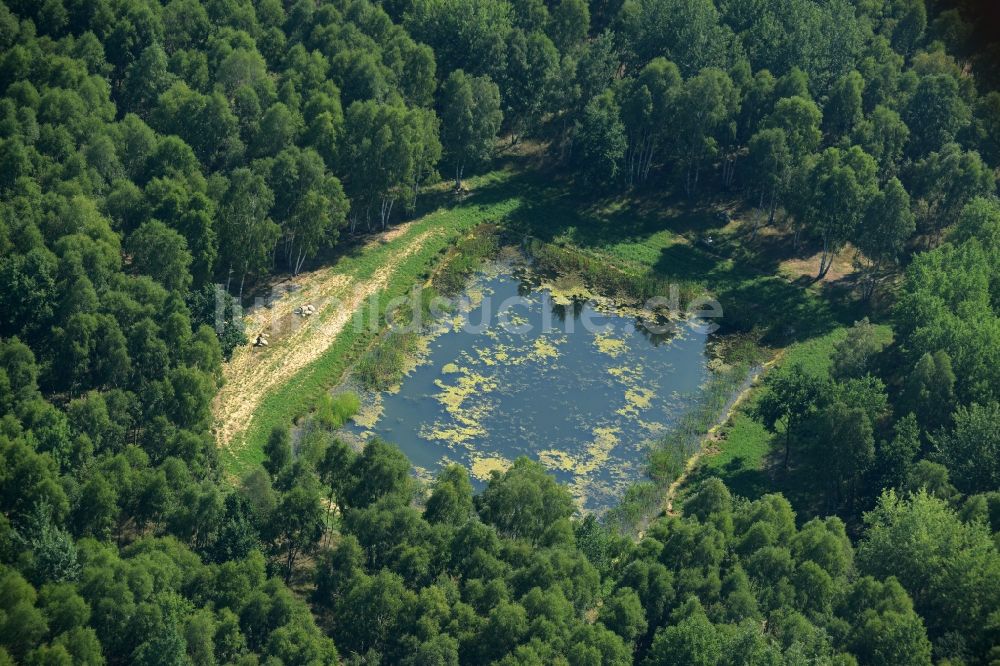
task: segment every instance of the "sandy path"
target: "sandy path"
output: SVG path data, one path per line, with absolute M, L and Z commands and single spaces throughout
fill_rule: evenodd
M 682 486 L 687 482 L 688 478 L 705 456 L 711 454 L 708 444 L 714 440 L 721 428 L 726 425 L 749 395 L 757 386 L 758 380 L 771 368 L 779 363 L 784 354 L 784 350 L 780 350 L 776 355 L 762 365 L 749 379 L 748 385 L 736 396 L 714 425 L 709 428 L 702 439 L 702 445 L 686 462 L 684 470 L 669 486 L 665 497 L 665 510 L 668 515 L 677 515 L 674 509 L 674 502 Z
M 252 343 L 260 332 L 269 332 L 270 342 L 268 347 L 245 346 L 237 349 L 223 369 L 225 383 L 218 393 L 213 404 L 217 445 L 224 447 L 249 426 L 255 411 L 267 394 L 291 379 L 295 374 L 320 357 L 334 341 L 359 308 L 371 297 L 386 287 L 395 271 L 407 257 L 419 250 L 432 232 L 427 230 L 414 238 L 406 240 L 398 252 L 391 253 L 388 261 L 363 283 L 349 273 L 336 271 L 336 266 L 302 274 L 280 286 L 294 285 L 295 289 L 274 301 L 271 307 L 259 307 L 246 317 L 247 335 Z M 389 243 L 405 234 L 408 225 L 402 225 L 368 242 L 366 250 L 378 243 Z M 310 317 L 304 318 L 294 314 L 295 309 L 308 302 L 318 310 Z

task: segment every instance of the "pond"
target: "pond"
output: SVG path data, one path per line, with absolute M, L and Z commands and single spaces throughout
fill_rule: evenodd
M 581 287 L 565 290 L 511 264 L 496 264 L 473 278 L 459 305 L 439 320 L 424 337 L 419 361 L 396 389 L 364 397 L 365 407 L 348 429 L 362 439 L 377 435 L 401 447 L 420 475 L 431 478 L 447 463 L 461 463 L 471 471 L 476 486 L 481 487 L 492 470 L 502 470 L 522 454 L 541 461 L 558 479 L 569 486 L 582 510 L 600 511 L 614 504 L 626 486 L 641 478 L 648 443 L 678 419 L 708 376 L 707 333 L 683 320 L 655 319 L 591 294 Z

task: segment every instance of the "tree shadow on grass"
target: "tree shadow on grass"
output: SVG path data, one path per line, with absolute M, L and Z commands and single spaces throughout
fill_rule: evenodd
M 612 244 L 642 243 L 654 234 L 667 231 L 682 237 L 697 237 L 720 230 L 726 222 L 717 217 L 712 206 L 691 207 L 688 203 L 665 191 L 612 193 L 585 189 L 575 184 L 543 178 L 540 174 L 533 174 L 524 180 L 525 203 L 509 221 L 523 232 L 548 242 L 562 238 L 584 249 L 602 248 Z
M 686 485 L 691 488 L 695 488 L 704 481 L 710 478 L 718 478 L 722 480 L 733 495 L 753 500 L 757 499 L 766 494 L 774 491 L 773 481 L 768 473 L 762 469 L 757 469 L 751 466 L 751 462 L 746 456 L 736 456 L 725 465 L 721 467 L 700 466 L 696 472 L 691 476 Z
M 769 493 L 781 493 L 795 509 L 797 522 L 801 525 L 816 516 L 833 515 L 837 508 L 830 506 L 817 478 L 815 470 L 803 463 L 797 462 L 794 450 L 792 456 L 792 463 L 788 470 L 784 468 L 784 451 L 780 436 L 771 436 L 768 442 L 768 451 L 760 460 L 744 455 L 737 455 L 722 465 L 711 466 L 703 464 L 697 467 L 684 485 L 692 490 L 705 480 L 716 478 L 722 480 L 733 495 L 751 500 L 756 500 Z
M 710 208 L 688 209 L 670 205 L 671 197 L 665 196 L 647 200 L 591 195 L 590 201 L 565 184 L 542 182 L 533 174 L 521 174 L 497 188 L 508 195 L 512 189 L 522 194 L 522 204 L 508 216 L 509 225 L 521 233 L 549 241 L 564 239 L 583 249 L 602 250 L 614 244 L 642 243 L 653 235 L 664 231 L 695 234 L 695 242 L 680 241 L 661 248 L 657 260 L 646 269 L 656 276 L 684 283 L 699 283 L 721 303 L 725 314 L 720 322 L 724 332 L 747 332 L 755 329 L 763 333 L 765 344 L 780 346 L 827 333 L 855 311 L 848 298 L 829 302 L 805 283 L 799 286 L 755 266 L 721 257 L 701 241 L 710 234 L 718 232 L 726 223 L 713 214 Z M 489 191 L 480 191 L 477 196 L 488 202 L 493 197 Z M 775 253 L 774 272 L 780 261 Z
M 758 276 L 750 279 L 722 282 L 716 296 L 724 309 L 724 317 L 720 323 L 723 329 L 738 332 L 758 331 L 762 333 L 762 342 L 770 346 L 781 347 L 825 334 L 838 326 L 837 320 L 827 303 L 808 291 L 777 277 Z

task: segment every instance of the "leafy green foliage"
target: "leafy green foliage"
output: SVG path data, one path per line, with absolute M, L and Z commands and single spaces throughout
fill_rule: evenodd
M 582 162 L 587 165 L 583 175 L 588 181 L 598 184 L 616 180 L 623 167 L 626 150 L 625 128 L 619 117 L 620 112 L 611 95 L 606 93 L 592 99 L 585 108 L 577 136 Z
M 354 370 L 354 375 L 365 389 L 373 391 L 386 390 L 398 384 L 402 379 L 411 357 L 415 350 L 419 335 L 412 332 L 392 332 L 379 340 L 371 351 L 360 359 Z
M 927 618 L 928 633 L 942 649 L 942 656 L 962 658 L 966 654 L 977 653 L 994 640 L 989 634 L 992 629 L 981 625 L 974 618 L 983 617 L 984 609 L 996 607 L 1000 558 L 983 523 L 964 524 L 945 502 L 921 493 L 906 499 L 900 498 L 890 491 L 881 497 L 877 506 L 865 519 L 869 527 L 865 538 L 858 548 L 859 564 L 863 571 L 880 576 L 893 575 L 912 596 L 914 608 Z
M 440 94 L 441 120 L 442 124 L 441 141 L 445 156 L 454 167 L 456 188 L 460 185 L 466 166 L 474 166 L 490 158 L 502 118 L 499 89 L 488 77 L 467 76 L 463 70 L 457 69 L 443 82 Z
M 325 393 L 317 405 L 315 417 L 320 424 L 329 429 L 336 429 L 344 424 L 360 410 L 360 399 L 355 393 L 345 392 L 332 396 Z
M 656 0 L 239 2 L 11 0 L 0 10 L 0 663 L 614 663 L 872 663 L 987 662 L 997 645 L 997 433 L 1000 228 L 995 195 L 1000 98 L 988 89 L 990 66 L 966 41 L 991 23 L 916 0 L 869 2 Z M 685 188 L 694 207 L 716 194 L 704 175 L 718 171 L 727 197 L 758 205 L 770 225 L 792 223 L 797 242 L 824 243 L 821 277 L 840 248 L 856 248 L 866 297 L 908 265 L 886 327 L 866 324 L 793 349 L 725 430 L 725 464 L 766 459 L 772 434 L 788 468 L 729 489 L 716 480 L 697 487 L 681 514 L 657 519 L 662 495 L 746 375 L 743 366 L 708 385 L 704 404 L 654 449 L 648 482 L 636 484 L 607 519 L 575 519 L 571 494 L 530 459 L 494 476 L 477 496 L 465 470 L 448 467 L 425 494 L 400 451 L 376 439 L 357 451 L 333 432 L 357 411 L 357 396 L 327 392 L 353 361 L 363 385 L 380 388 L 400 380 L 409 338 L 347 331 L 318 362 L 266 398 L 224 475 L 213 439 L 211 405 L 224 360 L 245 342 L 241 305 L 271 279 L 336 253 L 351 274 L 364 281 L 394 255 L 380 246 L 355 252 L 348 236 L 407 217 L 441 163 L 457 177 L 490 161 L 501 133 L 540 139 L 554 165 L 573 168 L 587 187 Z M 541 267 L 572 270 L 598 288 L 644 300 L 681 276 L 685 298 L 703 284 L 765 308 L 767 319 L 800 289 L 774 277 L 743 278 L 705 251 L 669 269 L 678 236 L 662 227 L 640 239 L 624 224 L 596 250 L 532 240 L 530 250 Z M 481 222 L 504 220 L 528 198 L 522 182 L 503 172 L 475 179 L 483 194 L 413 222 L 392 250 L 423 233 L 427 241 L 404 260 L 366 321 L 380 328 L 390 299 L 426 277 L 436 257 Z M 474 234 L 460 242 L 434 281 L 447 292 L 497 246 L 496 233 Z M 734 303 L 734 328 L 750 332 L 762 316 Z M 790 489 L 803 524 L 782 496 L 764 494 L 774 485 Z M 770 329 L 804 321 L 818 311 L 804 307 Z M 637 543 L 615 526 L 645 526 Z

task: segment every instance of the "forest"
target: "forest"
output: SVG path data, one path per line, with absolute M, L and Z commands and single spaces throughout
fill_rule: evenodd
M 969 0 L 0 0 L 0 665 L 404 664 L 983 665 L 1000 663 L 1000 16 L 994 4 Z M 321 379 L 289 387 L 311 401 L 292 418 L 272 409 L 256 457 L 232 467 L 217 423 L 228 363 L 252 345 L 242 314 L 275 281 L 323 270 L 346 257 L 366 279 L 384 265 L 405 267 L 384 289 L 464 277 L 476 249 L 460 239 L 482 222 L 528 237 L 539 263 L 569 264 L 591 282 L 643 294 L 671 280 L 699 281 L 727 307 L 723 338 L 754 346 L 765 370 L 718 434 L 692 424 L 685 447 L 651 454 L 645 475 L 605 516 L 586 513 L 540 461 L 521 457 L 477 489 L 464 465 L 450 465 L 426 483 L 394 443 L 375 437 L 358 448 L 336 434 L 358 407 L 328 394 L 341 365 L 363 357 L 372 340 L 338 337 Z M 656 216 L 627 258 L 619 247 L 637 234 L 619 215 L 646 205 L 705 216 L 714 235 L 641 254 L 681 223 Z M 442 246 L 410 246 L 412 267 L 368 239 L 413 223 Z M 797 259 L 791 278 L 762 257 L 771 250 Z M 513 192 L 536 208 L 508 215 L 500 198 Z M 678 487 L 669 506 L 649 488 Z

